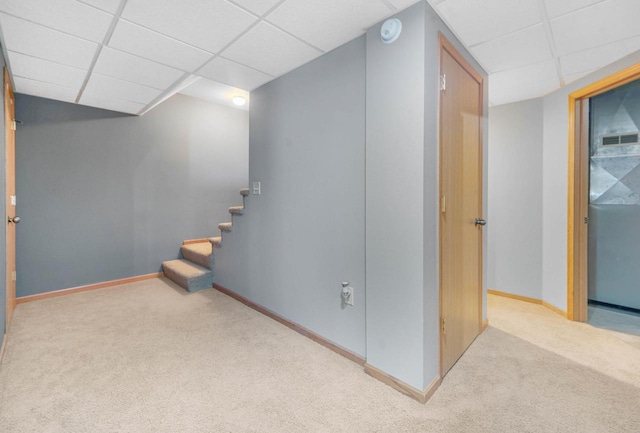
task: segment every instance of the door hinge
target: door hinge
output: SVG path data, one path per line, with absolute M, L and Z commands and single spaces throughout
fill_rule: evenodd
M 446 198 L 447 197 L 443 196 L 441 198 L 441 203 L 440 209 L 441 207 L 441 213 L 445 213 L 446 211 Z
M 446 335 L 446 320 L 447 319 L 443 318 L 441 320 L 441 326 L 442 334 L 445 335 Z
M 444 91 L 445 89 L 446 91 L 446 74 L 444 74 L 440 76 L 440 90 Z
M 11 130 L 12 130 L 16 131 L 17 129 L 17 124 L 16 120 L 12 120 L 11 125 Z
M 584 217 L 584 222 L 585 224 L 589 224 L 589 217 Z
M 16 271 L 12 271 L 12 274 L 11 275 L 12 281 L 17 281 L 17 276 Z

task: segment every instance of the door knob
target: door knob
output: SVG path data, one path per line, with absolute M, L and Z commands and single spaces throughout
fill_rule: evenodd
M 10 223 L 14 223 L 16 224 L 20 222 L 20 217 L 16 216 L 14 217 L 8 217 L 8 222 Z
M 478 226 L 485 226 L 486 224 L 486 220 L 478 218 L 476 218 L 475 221 L 475 225 Z

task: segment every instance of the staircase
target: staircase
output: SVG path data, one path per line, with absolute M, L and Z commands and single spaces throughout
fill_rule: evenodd
M 214 276 L 213 268 L 214 262 L 214 250 L 221 247 L 224 234 L 232 231 L 232 221 L 218 224 L 221 236 L 207 239 L 203 239 L 192 241 L 185 241 L 181 247 L 181 254 L 183 258 L 174 260 L 166 261 L 162 263 L 163 271 L 165 276 L 190 292 L 194 292 L 212 287 Z M 233 215 L 243 215 L 244 211 L 244 200 L 249 194 L 249 188 L 244 188 L 239 192 L 243 198 L 243 206 L 235 206 L 228 209 L 233 219 Z

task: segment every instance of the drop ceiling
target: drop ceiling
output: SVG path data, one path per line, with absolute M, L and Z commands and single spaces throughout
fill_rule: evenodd
M 1 0 L 0 5 L 0 37 L 16 92 L 141 115 L 177 92 L 228 104 L 234 95 L 242 95 L 361 35 L 371 25 L 417 2 L 412 0 L 23 0 Z M 490 75 L 490 103 L 495 105 L 542 96 L 639 49 L 640 45 L 640 0 L 427 0 Z

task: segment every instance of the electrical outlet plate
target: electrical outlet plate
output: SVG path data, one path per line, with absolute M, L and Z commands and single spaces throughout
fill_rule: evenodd
M 261 193 L 261 182 L 253 182 L 252 187 L 252 194 L 255 195 L 260 195 Z
M 345 300 L 345 302 L 347 305 L 354 306 L 354 292 L 353 288 L 350 287 L 349 290 L 349 295 Z

